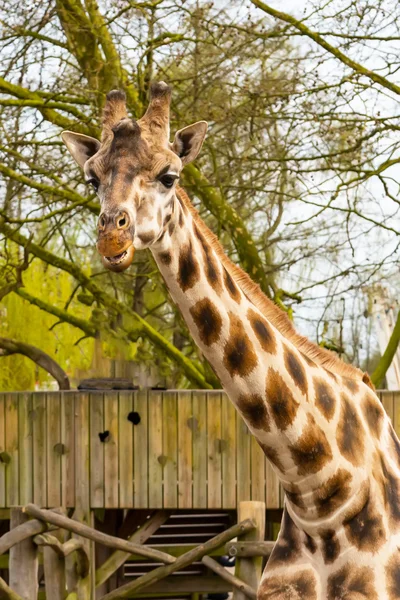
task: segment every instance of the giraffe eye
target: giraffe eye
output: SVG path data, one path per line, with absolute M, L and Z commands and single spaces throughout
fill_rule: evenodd
M 96 178 L 91 178 L 87 180 L 86 179 L 86 184 L 92 186 L 96 192 L 98 191 L 100 183 Z
M 173 185 L 176 179 L 178 179 L 178 176 L 174 174 L 167 174 L 160 176 L 158 180 L 161 182 L 164 187 L 168 188 L 172 188 Z

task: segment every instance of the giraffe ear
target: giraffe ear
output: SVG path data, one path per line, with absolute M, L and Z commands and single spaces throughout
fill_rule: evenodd
M 68 131 L 64 131 L 61 135 L 63 141 L 74 159 L 82 169 L 88 159 L 98 152 L 101 144 L 97 139 L 81 134 Z
M 181 158 L 183 166 L 193 161 L 199 153 L 205 138 L 208 126 L 207 122 L 203 121 L 199 121 L 178 131 L 175 136 L 172 146 L 172 150 Z

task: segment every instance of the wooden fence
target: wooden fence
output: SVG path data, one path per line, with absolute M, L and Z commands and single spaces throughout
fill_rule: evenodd
M 127 508 L 216 509 L 236 509 L 240 501 L 249 500 L 265 502 L 268 509 L 281 508 L 283 499 L 277 479 L 257 444 L 225 394 L 218 391 L 156 391 L 94 393 L 72 392 L 0 394 L 0 508 L 25 505 L 31 502 L 43 507 Z M 400 392 L 380 392 L 381 399 L 398 432 L 400 428 Z

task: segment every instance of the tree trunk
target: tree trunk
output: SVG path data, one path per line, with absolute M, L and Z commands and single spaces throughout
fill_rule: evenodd
M 70 390 L 70 385 L 69 378 L 63 369 L 47 354 L 38 348 L 34 346 L 18 341 L 6 338 L 0 337 L 0 356 L 6 356 L 14 354 L 22 354 L 30 359 L 45 370 L 57 381 L 60 390 Z

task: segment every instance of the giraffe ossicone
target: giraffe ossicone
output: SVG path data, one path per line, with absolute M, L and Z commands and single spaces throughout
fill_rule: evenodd
M 105 267 L 120 272 L 131 264 L 135 249 L 150 248 L 173 299 L 180 309 L 194 340 L 217 374 L 224 388 L 273 466 L 286 492 L 284 515 L 280 534 L 264 573 L 258 593 L 259 600 L 400 600 L 400 442 L 366 375 L 299 335 L 285 314 L 262 294 L 258 286 L 226 256 L 216 236 L 206 226 L 177 182 L 183 166 L 196 158 L 206 135 L 207 125 L 203 120 L 177 132 L 173 144 L 169 140 L 170 89 L 164 82 L 151 85 L 149 106 L 143 117 L 136 122 L 128 116 L 123 92 L 109 92 L 104 110 L 101 141 L 71 132 L 63 132 L 63 139 L 76 162 L 82 167 L 86 179 L 97 191 L 101 204 L 98 228 L 98 247 Z

